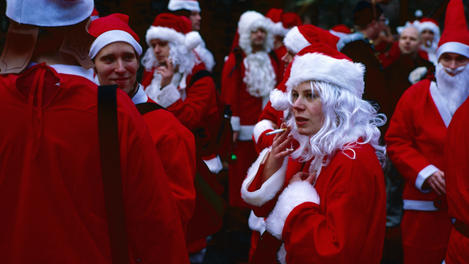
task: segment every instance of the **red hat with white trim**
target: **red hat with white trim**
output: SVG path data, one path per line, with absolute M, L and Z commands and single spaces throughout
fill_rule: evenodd
M 170 42 L 176 45 L 184 45 L 189 49 L 193 49 L 200 44 L 202 40 L 198 32 L 192 30 L 192 26 L 191 22 L 188 18 L 184 16 L 180 16 L 169 13 L 163 13 L 156 16 L 153 23 L 147 31 L 146 34 L 146 41 L 149 46 L 152 39 L 158 39 Z
M 335 47 L 339 39 L 338 37 L 333 35 L 328 31 L 313 25 L 301 25 L 293 28 L 288 32 L 283 41 L 286 48 L 292 52 L 297 53 L 304 48 L 312 44 L 321 42 L 327 45 Z
M 415 24 L 419 30 L 419 32 L 422 32 L 424 30 L 429 30 L 433 32 L 436 37 L 437 35 L 438 39 L 440 35 L 440 29 L 437 21 L 431 18 L 423 18 L 417 23 L 415 23 Z
M 469 58 L 469 31 L 467 27 L 462 0 L 450 0 L 447 7 L 445 21 L 445 26 L 440 40 L 438 44 L 437 55 L 438 58 L 444 53 L 448 52 L 455 53 L 462 55 Z
M 128 15 L 117 13 L 110 15 L 93 20 L 90 24 L 88 30 L 89 34 L 90 34 L 96 38 L 92 44 L 90 48 L 89 56 L 93 59 L 97 55 L 101 49 L 110 44 L 116 42 L 124 42 L 130 44 L 134 49 L 138 55 L 142 55 L 142 48 L 139 43 L 139 38 L 137 34 L 132 30 L 128 24 L 129 19 Z
M 200 12 L 201 10 L 199 4 L 197 0 L 170 0 L 168 4 L 168 9 L 171 11 L 175 11 L 180 10 L 182 9 L 196 12 Z

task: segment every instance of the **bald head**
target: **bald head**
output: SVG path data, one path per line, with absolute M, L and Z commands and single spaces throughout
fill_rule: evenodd
M 399 47 L 402 54 L 412 54 L 417 53 L 419 47 L 421 42 L 420 38 L 420 34 L 417 28 L 412 26 L 410 27 L 406 27 L 401 33 L 399 39 Z

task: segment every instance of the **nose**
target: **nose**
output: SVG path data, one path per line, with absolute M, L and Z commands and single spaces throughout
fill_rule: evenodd
M 456 69 L 458 66 L 456 60 L 452 59 L 454 60 L 451 60 L 448 67 L 451 69 Z
M 116 69 L 115 67 L 115 72 L 120 73 L 126 72 L 125 71 L 125 65 L 123 61 L 124 60 L 118 59 L 117 62 Z
M 155 45 L 153 49 L 155 54 L 156 54 L 160 53 L 161 49 L 160 49 L 159 45 Z

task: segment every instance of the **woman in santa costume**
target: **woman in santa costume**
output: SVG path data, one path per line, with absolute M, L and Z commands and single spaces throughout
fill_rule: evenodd
M 403 193 L 403 206 L 404 212 L 401 224 L 404 259 L 404 263 L 441 263 L 445 256 L 451 229 L 451 222 L 446 204 L 446 180 L 444 164 L 444 151 L 447 129 L 455 112 L 469 95 L 469 69 L 467 65 L 469 61 L 469 34 L 464 13 L 464 7 L 461 0 L 451 0 L 448 5 L 445 20 L 445 29 L 439 42 L 437 51 L 438 63 L 435 74 L 435 81 L 423 80 L 408 88 L 400 98 L 390 122 L 385 138 L 390 159 L 406 181 Z
M 168 111 L 159 106 L 150 100 L 145 93 L 142 85 L 137 82 L 136 76 L 139 65 L 139 57 L 142 53 L 142 49 L 139 43 L 139 39 L 135 32 L 128 25 L 128 16 L 123 14 L 112 14 L 105 17 L 95 19 L 88 28 L 88 32 L 96 38 L 92 43 L 89 54 L 95 65 L 94 69 L 101 85 L 116 85 L 130 96 L 133 102 L 141 112 L 149 129 L 156 149 L 162 158 L 162 162 L 170 183 L 170 189 L 176 202 L 184 229 L 187 225 L 193 214 L 195 203 L 195 190 L 194 186 L 195 166 L 195 144 L 193 134 L 185 127 Z
M 146 41 L 149 47 L 142 59 L 142 63 L 146 70 L 143 77 L 142 84 L 148 97 L 168 110 L 184 125 L 194 134 L 196 146 L 196 203 L 194 215 L 188 226 L 188 249 L 190 253 L 200 252 L 206 245 L 205 238 L 220 229 L 222 224 L 223 202 L 220 196 L 223 189 L 216 179 L 216 174 L 223 170 L 221 160 L 216 151 L 216 146 L 212 143 L 216 141 L 221 116 L 218 109 L 215 85 L 213 80 L 203 63 L 197 63 L 196 56 L 193 50 L 201 41 L 199 33 L 191 30 L 192 26 L 188 18 L 167 13 L 163 13 L 156 16 L 153 23 L 146 33 Z
M 275 263 L 276 259 L 283 263 L 380 263 L 385 233 L 385 193 L 384 178 L 380 162 L 384 160 L 385 148 L 378 144 L 380 132 L 377 126 L 384 124 L 385 117 L 380 114 L 367 102 L 362 99 L 364 84 L 363 80 L 364 68 L 362 64 L 351 62 L 349 58 L 327 45 L 316 43 L 304 49 L 294 58 L 284 94 L 277 94 L 286 112 L 285 131 L 276 135 L 272 146 L 263 150 L 249 171 L 241 190 L 243 199 L 252 206 L 257 218 L 256 228 L 262 235 L 253 256 L 254 263 Z

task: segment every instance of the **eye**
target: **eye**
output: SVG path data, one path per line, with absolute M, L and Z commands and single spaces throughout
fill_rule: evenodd
M 134 60 L 135 56 L 135 55 L 131 53 L 127 53 L 123 55 L 123 59 L 126 61 L 130 61 Z
M 298 93 L 296 91 L 292 91 L 290 97 L 291 97 L 291 101 L 294 102 L 298 99 Z
M 109 55 L 107 56 L 100 57 L 102 58 L 100 60 L 104 63 L 109 64 L 114 62 L 114 57 Z
M 305 93 L 304 96 L 307 100 L 308 101 L 312 101 L 314 97 L 313 98 L 313 93 L 310 91 L 309 91 Z

